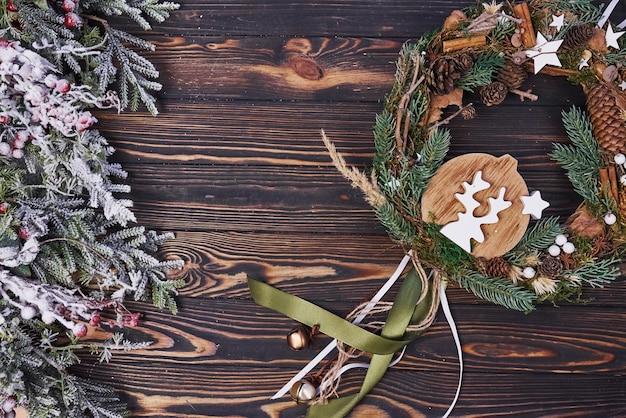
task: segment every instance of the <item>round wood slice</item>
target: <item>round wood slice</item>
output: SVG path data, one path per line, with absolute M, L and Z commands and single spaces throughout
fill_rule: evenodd
M 483 224 L 481 228 L 485 238 L 481 244 L 472 239 L 472 254 L 477 257 L 491 258 L 502 255 L 514 247 L 522 237 L 528 226 L 530 215 L 522 215 L 523 204 L 520 197 L 528 195 L 528 189 L 524 180 L 517 171 L 517 160 L 507 154 L 499 158 L 488 154 L 478 153 L 470 153 L 455 158 L 443 164 L 436 172 L 422 198 L 422 219 L 442 225 L 458 220 L 458 214 L 467 211 L 454 194 L 464 192 L 463 182 L 471 183 L 477 171 L 482 171 L 482 179 L 490 184 L 489 188 L 475 193 L 474 198 L 482 204 L 472 213 L 477 217 L 485 215 L 489 212 L 488 197 L 497 197 L 501 187 L 505 187 L 504 199 L 511 202 L 511 206 L 498 213 L 498 222 L 491 224 Z

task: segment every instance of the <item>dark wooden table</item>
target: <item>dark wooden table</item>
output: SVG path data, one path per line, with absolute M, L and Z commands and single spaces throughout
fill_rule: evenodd
M 143 304 L 132 305 L 146 314 L 140 327 L 129 335 L 156 341 L 148 350 L 117 354 L 110 365 L 86 357 L 78 372 L 118 388 L 136 417 L 300 417 L 306 412 L 287 397 L 272 402 L 268 398 L 315 355 L 315 349 L 295 352 L 288 348 L 284 337 L 294 324 L 290 319 L 254 304 L 246 287 L 247 273 L 344 315 L 373 293 L 386 279 L 404 254 L 392 243 L 361 196 L 332 166 L 319 135 L 323 128 L 352 165 L 367 167 L 373 154 L 371 128 L 382 99 L 392 85 L 396 58 L 403 43 L 439 26 L 453 9 L 468 5 L 457 1 L 376 0 L 325 2 L 285 1 L 183 1 L 180 10 L 148 36 L 158 47 L 149 56 L 161 71 L 160 115 L 154 118 L 145 113 L 99 114 L 99 128 L 118 150 L 115 157 L 128 171 L 139 222 L 157 230 L 176 232 L 176 239 L 164 246 L 163 257 L 182 257 L 186 268 L 174 276 L 186 279 L 177 317 Z M 527 315 L 482 302 L 461 289 L 450 289 L 448 294 L 461 337 L 466 365 L 462 392 L 453 416 L 626 416 L 626 282 L 620 279 L 608 288 L 588 291 L 588 304 L 546 305 Z M 511 97 L 495 109 L 480 105 L 476 95 L 466 95 L 465 102 L 475 101 L 478 117 L 467 122 L 457 118 L 449 127 L 454 139 L 450 157 L 469 152 L 509 153 L 519 160 L 519 170 L 532 190 L 539 189 L 551 205 L 545 214 L 568 216 L 580 202 L 560 169 L 548 157 L 553 142 L 566 142 L 560 114 L 573 105 L 584 106 L 583 93 L 563 79 L 537 75 L 524 84 L 541 98 L 533 104 Z M 440 417 L 454 397 L 459 365 L 450 330 L 441 313 L 433 327 L 409 348 L 402 362 L 393 368 L 354 413 L 353 417 Z M 358 389 L 364 373 L 358 371 L 343 377 L 345 392 Z M 622 20 L 626 15 L 626 5 L 614 12 Z

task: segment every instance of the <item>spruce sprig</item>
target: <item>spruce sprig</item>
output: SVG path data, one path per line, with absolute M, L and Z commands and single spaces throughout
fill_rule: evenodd
M 600 288 L 604 287 L 605 284 L 609 283 L 615 279 L 620 275 L 619 263 L 618 259 L 611 258 L 592 262 L 582 266 L 575 270 L 571 271 L 564 271 L 562 276 L 567 277 L 572 279 L 579 280 L 593 287 Z
M 395 146 L 395 140 L 394 136 L 395 126 L 395 118 L 391 113 L 385 110 L 380 114 L 376 116 L 373 131 L 374 144 L 376 152 L 373 161 L 374 168 L 377 172 L 381 172 L 389 164 L 393 158 Z
M 387 202 L 375 208 L 375 211 L 377 216 L 385 227 L 392 238 L 402 243 L 410 243 L 414 238 L 416 234 L 416 230 L 397 210 L 392 204 Z
M 505 65 L 505 58 L 496 51 L 488 51 L 481 54 L 475 62 L 471 70 L 459 79 L 455 84 L 457 87 L 467 91 L 473 92 L 475 88 L 490 84 L 495 73 Z
M 507 308 L 525 312 L 534 311 L 534 303 L 538 297 L 535 294 L 510 282 L 503 280 L 491 278 L 485 276 L 475 271 L 469 270 L 465 270 L 455 277 L 455 281 L 462 287 L 481 298 L 503 306 Z
M 600 203 L 600 190 L 599 171 L 602 165 L 602 157 L 600 153 L 600 148 L 594 136 L 590 120 L 587 114 L 576 107 L 572 107 L 571 111 L 562 113 L 564 126 L 572 144 L 554 144 L 554 150 L 550 157 L 565 169 L 575 191 L 587 201 L 597 207 Z
M 541 10 L 545 9 L 550 10 L 551 13 L 564 12 L 570 12 L 577 17 L 576 23 L 597 23 L 602 14 L 602 6 L 596 6 L 592 0 L 533 0 L 533 10 Z
M 538 220 L 531 228 L 527 229 L 520 241 L 511 252 L 539 251 L 544 250 L 554 243 L 556 236 L 563 233 L 564 229 L 558 217 L 546 217 Z

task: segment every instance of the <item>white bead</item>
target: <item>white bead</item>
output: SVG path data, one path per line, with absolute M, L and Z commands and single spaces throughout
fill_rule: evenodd
M 20 314 L 23 319 L 28 320 L 29 320 L 35 317 L 37 313 L 37 309 L 35 307 L 31 306 L 26 306 L 21 309 L 21 310 Z
M 535 276 L 536 272 L 534 268 L 529 266 L 523 269 L 523 276 L 528 279 L 532 278 Z
M 624 154 L 620 153 L 619 153 L 614 156 L 614 160 L 616 164 L 621 165 L 625 163 L 626 163 L 626 157 Z
M 626 186 L 626 175 L 622 175 L 620 178 L 620 182 L 621 184 Z
M 37 292 L 35 288 L 31 287 L 26 287 L 22 292 L 22 294 L 23 298 L 27 301 L 31 301 L 36 298 L 37 294 Z
M 561 234 L 560 234 L 556 236 L 555 243 L 560 246 L 562 246 L 567 242 L 567 238 L 565 235 Z
M 575 247 L 573 243 L 569 242 L 566 242 L 563 246 L 563 251 L 568 254 L 570 254 L 574 252 L 575 251 Z
M 609 213 L 604 216 L 604 220 L 607 225 L 611 225 L 615 224 L 617 220 L 616 215 L 612 214 L 614 213 Z
M 559 246 L 555 244 L 556 245 L 551 245 L 548 249 L 548 251 L 550 255 L 555 257 L 559 255 L 561 251 L 561 250 Z
M 43 311 L 41 315 L 41 318 L 44 323 L 49 325 L 55 322 L 56 321 L 56 317 L 54 315 L 51 311 Z

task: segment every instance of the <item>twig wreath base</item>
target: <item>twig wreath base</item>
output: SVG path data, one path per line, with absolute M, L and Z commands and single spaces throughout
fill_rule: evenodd
M 353 316 L 367 316 L 374 311 L 387 313 L 387 319 L 356 326 L 349 319 L 328 318 L 331 314 L 300 299 L 249 279 L 254 300 L 339 340 L 340 355 L 293 387 L 292 394 L 298 402 L 311 403 L 307 417 L 344 416 L 372 389 L 385 372 L 398 346 L 416 339 L 428 326 L 441 301 L 445 299 L 445 285 L 457 285 L 482 298 L 510 309 L 531 312 L 539 302 L 578 301 L 585 287 L 603 287 L 620 275 L 619 264 L 626 247 L 626 35 L 608 20 L 618 0 L 613 0 L 604 12 L 587 0 L 534 0 L 520 3 L 485 3 L 452 12 L 441 29 L 427 34 L 415 42 L 405 44 L 400 52 L 394 84 L 373 127 L 375 151 L 371 175 L 349 166 L 323 131 L 321 136 L 335 166 L 355 187 L 360 189 L 393 240 L 409 253 L 413 267 L 406 275 L 394 303 L 371 301 L 361 306 Z M 511 93 L 523 100 L 537 101 L 540 97 L 521 88 L 529 73 L 567 77 L 573 84 L 581 86 L 587 97 L 587 111 L 575 108 L 563 112 L 563 122 L 570 144 L 555 144 L 550 157 L 562 167 L 583 202 L 568 219 L 541 216 L 549 205 L 537 190 L 530 192 L 516 169 L 518 161 L 507 155 L 467 154 L 447 161 L 451 133 L 443 127 L 456 117 L 474 118 L 476 111 L 473 105 L 463 103 L 463 91 L 478 91 L 485 106 L 497 106 Z M 328 400 L 338 392 L 338 379 L 349 362 L 360 353 L 372 353 L 368 371 L 359 393 Z M 443 108 L 457 105 L 458 109 L 443 119 Z

